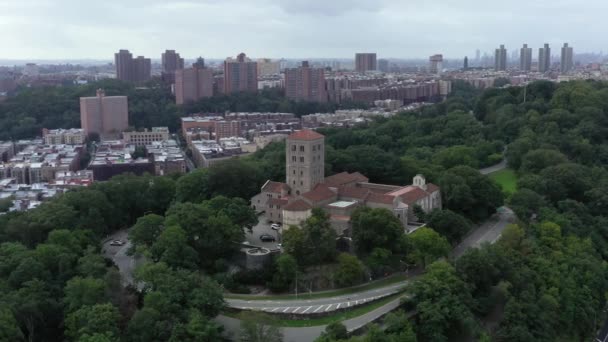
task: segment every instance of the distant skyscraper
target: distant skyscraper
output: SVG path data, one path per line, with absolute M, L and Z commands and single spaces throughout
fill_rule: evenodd
M 161 54 L 162 73 L 162 77 L 165 82 L 170 83 L 174 83 L 175 77 L 175 71 L 179 70 L 184 68 L 184 59 L 180 57 L 179 53 L 176 53 L 175 50 L 167 50 Z
M 572 70 L 574 65 L 573 60 L 573 48 L 568 46 L 568 43 L 564 43 L 564 45 L 561 50 L 561 55 L 560 68 L 562 73 L 566 73 Z
M 201 57 L 198 57 L 196 61 L 192 65 L 193 67 L 197 67 L 201 69 L 205 68 L 205 59 Z
M 430 64 L 429 67 L 429 72 L 433 74 L 439 74 L 442 72 L 443 68 L 443 58 L 442 54 L 435 54 L 437 55 L 430 56 L 429 59 Z
M 191 68 L 175 70 L 175 90 L 176 104 L 180 105 L 189 102 L 197 101 L 199 99 L 213 96 L 213 73 L 211 69 L 201 68 L 196 64 Z
M 236 59 L 231 58 L 227 58 L 224 63 L 224 93 L 229 94 L 239 92 L 257 92 L 258 87 L 257 84 L 258 80 L 257 71 L 257 63 L 250 60 L 244 53 L 240 53 Z
M 481 53 L 479 49 L 477 49 L 476 52 L 476 57 L 475 61 L 477 66 L 480 66 L 481 58 Z
M 464 64 L 463 68 L 464 70 L 468 70 L 469 66 L 468 58 L 466 55 L 464 58 Z
M 507 51 L 504 46 L 505 45 L 500 45 L 500 47 L 499 48 L 495 50 L 495 71 L 505 71 L 507 66 Z
M 296 68 L 289 68 L 285 69 L 285 91 L 286 97 L 292 99 L 300 101 L 304 101 L 327 102 L 328 98 L 325 84 L 324 70 L 310 67 L 308 62 L 304 61 L 300 67 Z
M 151 75 L 151 60 L 142 56 L 133 59 L 132 54 L 127 50 L 120 50 L 115 56 L 116 78 L 124 81 L 136 83 L 141 83 L 150 79 Z
M 103 137 L 110 138 L 114 138 L 120 135 L 120 133 L 128 128 L 128 102 L 126 96 L 105 96 L 105 92 L 99 88 L 95 97 L 80 97 L 81 127 L 84 130 L 85 134 L 96 133 Z
M 280 63 L 277 61 L 271 61 L 273 60 L 266 58 L 262 58 L 264 59 L 258 59 L 257 64 L 257 70 L 258 76 L 279 75 L 280 73 Z
M 362 72 L 373 71 L 377 70 L 377 66 L 376 53 L 356 53 L 355 58 L 355 70 L 358 72 Z
M 525 71 L 527 72 L 531 70 L 532 58 L 532 48 L 529 48 L 527 44 L 524 44 L 522 48 L 520 50 L 520 69 L 521 71 Z
M 549 46 L 549 44 L 544 44 L 544 47 L 539 49 L 538 69 L 540 69 L 538 71 L 542 73 L 549 71 L 551 66 L 551 50 Z
M 378 70 L 385 73 L 389 72 L 389 61 L 386 59 L 379 59 L 378 62 Z

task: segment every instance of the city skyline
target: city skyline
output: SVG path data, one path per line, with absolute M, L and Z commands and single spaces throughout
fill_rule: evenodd
M 540 0 L 530 3 L 520 0 L 510 3 L 510 9 L 496 8 L 476 0 L 410 4 L 386 0 L 370 3 L 363 1 L 308 2 L 263 0 L 254 4 L 243 0 L 235 0 L 219 3 L 208 1 L 184 1 L 168 3 L 155 0 L 144 2 L 138 0 L 123 4 L 116 0 L 85 4 L 72 0 L 64 0 L 59 3 L 48 0 L 8 0 L 0 4 L 0 28 L 5 34 L 0 59 L 108 59 L 116 50 L 129 49 L 149 58 L 158 59 L 165 49 L 176 49 L 184 58 L 194 58 L 200 55 L 219 60 L 243 51 L 255 58 L 350 58 L 357 51 L 375 51 L 379 58 L 422 58 L 439 52 L 450 58 L 472 54 L 474 50 L 491 51 L 499 43 L 512 48 L 525 42 L 535 49 L 546 43 L 557 47 L 568 41 L 580 52 L 602 51 L 602 46 L 590 32 L 602 30 L 600 14 L 608 10 L 608 3 L 594 2 L 583 7 L 568 2 Z M 365 23 L 366 30 L 353 30 L 353 23 Z M 539 26 L 542 30 L 529 30 Z

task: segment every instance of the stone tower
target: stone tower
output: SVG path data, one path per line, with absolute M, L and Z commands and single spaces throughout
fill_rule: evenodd
M 313 189 L 316 184 L 323 182 L 324 178 L 324 136 L 312 130 L 302 130 L 292 134 L 287 138 L 286 147 L 286 181 L 288 186 L 290 186 L 292 195 L 299 195 Z

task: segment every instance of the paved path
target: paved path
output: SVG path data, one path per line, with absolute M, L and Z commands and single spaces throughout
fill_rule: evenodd
M 459 245 L 455 247 L 451 253 L 452 257 L 457 258 L 463 255 L 468 248 L 476 248 L 486 242 L 493 243 L 498 240 L 506 226 L 515 222 L 516 217 L 513 211 L 506 207 L 501 207 L 496 214 L 495 214 L 487 221 L 476 229 L 463 240 Z
M 506 168 L 507 167 L 507 163 L 506 158 L 502 158 L 504 159 L 499 163 L 497 164 L 486 168 L 480 169 L 479 170 L 480 173 L 486 175 L 494 172 L 499 171 Z
M 399 283 L 376 289 L 369 290 L 356 293 L 332 297 L 304 300 L 260 300 L 226 299 L 227 305 L 235 309 L 264 311 L 270 313 L 285 313 L 301 315 L 319 314 L 326 312 L 330 312 L 365 304 L 397 293 L 404 289 L 409 282 L 405 281 Z
M 122 276 L 122 281 L 124 286 L 134 284 L 133 273 L 142 260 L 133 258 L 132 256 L 127 255 L 127 252 L 132 245 L 128 238 L 128 230 L 121 230 L 114 233 L 104 240 L 102 248 L 104 257 L 112 259 L 118 268 Z M 126 243 L 121 246 L 111 246 L 110 243 L 114 240 L 120 240 Z
M 376 320 L 399 307 L 402 296 L 391 301 L 380 307 L 365 314 L 342 322 L 346 327 L 349 332 L 357 330 L 366 325 Z M 325 330 L 325 325 L 320 326 L 293 328 L 281 328 L 284 337 L 283 342 L 310 342 L 317 338 Z M 218 323 L 224 326 L 226 333 L 226 337 L 234 340 L 238 337 L 238 333 L 240 329 L 240 320 L 221 315 L 214 320 Z

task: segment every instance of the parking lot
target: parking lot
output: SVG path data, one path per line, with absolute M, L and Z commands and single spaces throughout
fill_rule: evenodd
M 278 248 L 277 244 L 281 244 L 281 230 L 277 231 L 270 228 L 271 224 L 266 221 L 263 217 L 260 217 L 260 221 L 257 225 L 253 227 L 252 232 L 245 228 L 244 229 L 246 241 L 250 244 L 255 246 L 259 246 L 267 248 L 271 250 Z M 264 242 L 260 240 L 260 235 L 267 234 L 275 238 L 275 242 Z

